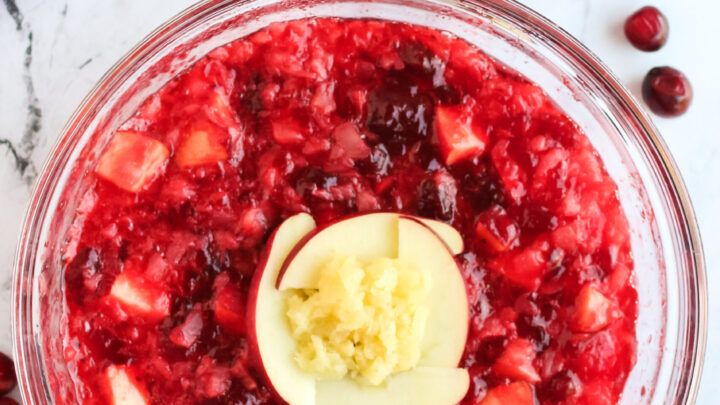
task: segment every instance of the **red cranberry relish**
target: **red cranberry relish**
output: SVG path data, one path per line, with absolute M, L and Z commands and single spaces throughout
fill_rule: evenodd
M 107 403 L 104 373 L 109 365 L 127 365 L 154 403 L 274 403 L 245 344 L 244 308 L 248 285 L 268 235 L 286 216 L 302 211 L 311 213 L 320 224 L 359 211 L 382 210 L 401 211 L 446 221 L 461 231 L 468 249 L 459 258 L 471 301 L 471 326 L 462 366 L 470 370 L 472 384 L 464 404 L 491 403 L 562 403 L 605 404 L 617 401 L 635 359 L 636 293 L 632 285 L 632 264 L 627 224 L 613 185 L 598 156 L 579 128 L 548 99 L 541 89 L 460 39 L 427 28 L 377 21 L 318 19 L 277 24 L 217 49 L 155 95 L 118 131 L 96 170 L 98 179 L 84 199 L 82 235 L 71 244 L 66 272 L 69 331 L 74 348 L 66 351 L 67 362 L 77 374 L 78 391 L 86 404 Z M 133 288 L 147 305 L 130 305 L 114 299 L 114 289 Z

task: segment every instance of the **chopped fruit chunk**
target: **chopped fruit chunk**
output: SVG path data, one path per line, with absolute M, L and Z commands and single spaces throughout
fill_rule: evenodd
M 185 348 L 189 348 L 196 342 L 202 331 L 203 327 L 203 322 L 202 311 L 200 305 L 196 305 L 187 316 L 183 323 L 174 328 L 169 335 L 170 340 L 177 345 Z
M 494 363 L 493 370 L 497 375 L 507 377 L 516 380 L 524 381 L 532 383 L 538 382 L 541 380 L 533 364 L 535 357 L 535 352 L 533 344 L 527 339 L 519 338 L 509 342 L 504 351 Z
M 271 124 L 272 130 L 272 135 L 276 142 L 281 145 L 292 145 L 304 142 L 305 138 L 299 124 L 292 118 L 275 119 Z
M 488 210 L 480 214 L 476 226 L 476 235 L 487 243 L 490 248 L 496 252 L 503 252 L 516 247 L 519 242 L 519 228 L 501 206 L 495 205 Z
M 337 146 L 343 150 L 346 156 L 352 159 L 362 159 L 366 158 L 370 155 L 371 150 L 362 138 L 360 133 L 354 124 L 348 122 L 340 125 L 335 128 L 332 133 L 332 136 Z
M 216 322 L 228 330 L 239 334 L 245 332 L 245 320 L 243 304 L 244 300 L 239 291 L 233 284 L 229 283 L 218 290 L 214 300 L 213 307 L 214 315 Z
M 124 190 L 131 192 L 138 192 L 151 183 L 160 175 L 166 163 L 169 152 L 163 143 L 152 138 L 135 132 L 123 131 L 117 131 L 99 161 L 95 171 L 99 176 L 109 181 Z
M 150 318 L 162 318 L 168 315 L 170 310 L 170 300 L 167 294 L 160 291 L 137 275 L 131 275 L 124 272 L 119 275 L 115 280 L 110 291 L 110 297 L 119 302 L 124 308 L 137 314 L 143 316 Z
M 227 159 L 228 155 L 225 147 L 220 140 L 218 129 L 211 124 L 207 123 L 192 126 L 179 146 L 175 156 L 176 163 L 181 167 L 191 167 L 216 163 Z
M 136 379 L 128 367 L 111 365 L 105 370 L 105 376 L 108 386 L 111 405 L 146 405 L 150 403 L 148 394 L 145 389 Z
M 591 284 L 586 284 L 580 291 L 576 298 L 575 305 L 575 311 L 570 324 L 571 328 L 575 331 L 589 333 L 596 332 L 606 327 L 609 323 L 611 319 L 610 312 L 612 302 L 595 287 Z
M 488 137 L 486 133 L 476 128 L 472 124 L 472 118 L 465 115 L 460 107 L 449 107 L 437 106 L 435 113 L 435 117 L 436 129 L 439 142 L 440 150 L 447 165 L 451 165 L 464 160 L 470 160 L 477 156 L 480 156 L 484 151 L 488 142 Z
M 491 269 L 501 274 L 514 283 L 530 291 L 537 290 L 548 267 L 548 258 L 550 247 L 549 243 L 544 240 L 538 240 L 529 246 L 523 249 L 508 252 L 491 261 L 489 265 Z
M 236 124 L 236 120 L 237 120 L 235 112 L 231 108 L 228 98 L 221 90 L 216 90 L 211 93 L 211 99 L 206 108 L 208 118 L 218 125 L 225 127 L 230 127 Z
M 485 398 L 481 401 L 479 405 L 533 405 L 535 402 L 533 392 L 531 385 L 525 382 L 515 382 L 505 385 L 497 386 L 489 390 Z

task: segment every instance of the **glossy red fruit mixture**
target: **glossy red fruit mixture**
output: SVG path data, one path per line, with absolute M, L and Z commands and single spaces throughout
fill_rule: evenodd
M 135 116 L 123 125 L 100 157 L 65 252 L 69 336 L 65 359 L 77 377 L 75 391 L 84 404 L 106 404 L 109 400 L 108 377 L 134 382 L 151 403 L 276 403 L 247 348 L 244 326 L 248 285 L 268 235 L 285 218 L 297 212 L 310 212 L 320 224 L 360 211 L 385 210 L 400 211 L 447 221 L 462 233 L 468 250 L 458 256 L 471 300 L 471 326 L 462 365 L 470 370 L 472 385 L 463 404 L 575 404 L 608 404 L 617 400 L 635 360 L 636 297 L 627 224 L 613 184 L 595 150 L 577 126 L 538 87 L 460 39 L 430 29 L 395 23 L 359 20 L 314 19 L 277 24 L 215 50 L 144 103 Z

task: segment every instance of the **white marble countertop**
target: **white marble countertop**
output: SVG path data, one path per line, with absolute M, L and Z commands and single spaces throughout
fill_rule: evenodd
M 76 0 L 55 1 L 31 0 L 5 0 L 0 7 L 0 186 L 5 196 L 0 202 L 0 222 L 4 230 L 0 233 L 0 351 L 10 353 L 10 291 L 13 255 L 32 182 L 65 122 L 84 96 L 110 66 L 156 26 L 191 4 L 195 0 L 112 0 L 98 1 Z M 706 250 L 710 303 L 709 307 L 710 321 L 707 354 L 699 404 L 717 404 L 720 392 L 720 346 L 712 342 L 720 342 L 720 257 L 720 215 L 717 211 L 720 198 L 720 182 L 714 176 L 720 175 L 720 131 L 716 123 L 720 112 L 720 55 L 717 51 L 720 38 L 720 3 L 716 0 L 649 0 L 669 16 L 671 31 L 669 42 L 661 51 L 649 54 L 635 51 L 622 36 L 622 24 L 625 17 L 648 1 L 634 0 L 523 0 L 577 37 L 604 60 L 637 96 L 644 73 L 656 65 L 671 65 L 685 71 L 694 86 L 695 94 L 693 105 L 687 114 L 680 118 L 655 120 L 681 169 L 696 209 Z

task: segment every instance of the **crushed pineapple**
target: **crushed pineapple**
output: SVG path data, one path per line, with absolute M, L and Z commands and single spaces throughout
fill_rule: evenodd
M 426 302 L 430 289 L 430 275 L 427 270 L 413 267 L 398 259 L 379 258 L 363 263 L 352 256 L 332 258 L 321 270 L 317 289 L 290 291 L 287 298 L 287 314 L 292 334 L 297 343 L 295 359 L 300 368 L 322 379 L 338 379 L 347 376 L 365 385 L 380 385 L 389 375 L 414 368 L 418 361 L 428 313 Z

